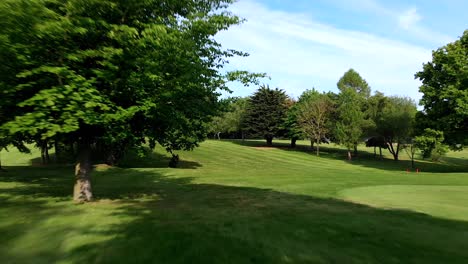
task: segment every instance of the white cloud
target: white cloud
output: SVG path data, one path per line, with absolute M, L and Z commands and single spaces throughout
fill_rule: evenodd
M 220 34 L 219 38 L 226 48 L 233 48 L 249 52 L 251 57 L 231 60 L 232 64 L 235 68 L 246 69 L 257 72 L 267 72 L 272 78 L 270 84 L 284 89 L 291 95 L 298 96 L 303 90 L 315 87 L 321 90 L 336 90 L 336 83 L 346 70 L 352 67 L 358 71 L 370 84 L 374 91 L 378 90 L 390 95 L 404 95 L 417 99 L 421 98 L 418 92 L 419 81 L 414 80 L 414 74 L 421 69 L 422 63 L 431 60 L 431 51 L 421 47 L 385 38 L 362 32 L 339 29 L 313 20 L 305 14 L 290 13 L 272 10 L 262 5 L 252 1 L 242 1 L 235 4 L 232 8 L 233 12 L 249 20 L 245 24 Z M 238 89 L 236 95 L 247 95 L 252 91 Z
M 405 29 L 409 29 L 416 24 L 422 19 L 422 16 L 418 14 L 417 9 L 415 8 L 410 8 L 398 16 L 399 25 L 403 28 Z

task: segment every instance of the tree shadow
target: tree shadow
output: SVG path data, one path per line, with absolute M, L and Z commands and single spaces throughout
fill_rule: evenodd
M 135 150 L 131 150 L 127 152 L 125 156 L 118 162 L 118 167 L 125 168 L 168 168 L 168 165 L 171 159 L 170 155 L 166 154 L 166 155 L 156 152 L 146 147 L 144 153 L 139 153 Z M 201 167 L 202 165 L 196 161 L 192 161 L 180 159 L 177 166 L 178 169 L 195 169 Z
M 41 232 L 42 241 L 28 241 L 32 247 L 41 242 L 42 250 L 37 253 L 25 252 L 21 254 L 4 250 L 0 252 L 2 262 L 24 262 L 47 263 L 62 261 L 92 263 L 332 263 L 466 263 L 468 253 L 466 249 L 468 222 L 443 219 L 409 211 L 380 209 L 339 200 L 286 193 L 260 188 L 227 186 L 195 183 L 191 177 L 169 177 L 155 170 L 114 168 L 95 172 L 94 185 L 97 202 L 81 205 L 64 202 L 55 204 L 49 201 L 71 198 L 69 180 L 57 172 L 42 171 L 43 178 L 39 181 L 30 180 L 35 176 L 16 175 L 32 171 L 24 168 L 10 168 L 11 177 L 0 177 L 3 182 L 22 182 L 20 188 L 2 188 L 2 194 L 8 197 L 8 207 L 13 211 L 23 211 L 32 219 L 26 224 L 19 223 L 8 227 L 9 242 L 13 242 L 31 232 Z M 61 240 L 80 235 L 86 241 L 75 246 L 65 247 Z M 61 218 L 62 216 L 71 218 L 66 224 L 42 226 L 49 217 Z M 108 210 L 102 218 L 92 218 L 96 213 Z M 29 198 L 40 203 L 26 203 L 21 200 Z M 67 189 L 67 195 L 56 189 Z M 109 218 L 114 220 L 103 225 Z
M 333 144 L 320 144 L 320 158 L 335 160 L 342 160 L 357 166 L 367 167 L 389 171 L 404 171 L 409 170 L 414 171 L 417 169 L 421 172 L 468 172 L 468 160 L 458 158 L 444 157 L 442 162 L 433 162 L 426 160 L 415 159 L 415 167 L 411 168 L 411 161 L 406 159 L 407 158 L 395 162 L 392 158 L 384 157 L 381 160 L 378 154 L 378 149 L 376 157 L 372 152 L 372 148 L 366 148 L 361 146 L 358 150 L 358 156 L 354 157 L 352 161 L 347 161 L 347 151 L 344 149 L 335 147 Z M 290 148 L 290 144 L 282 142 L 273 142 L 272 148 L 278 149 L 284 151 L 304 153 L 308 154 L 312 156 L 316 156 L 315 147 L 313 150 L 310 146 L 302 145 L 298 145 L 294 148 Z M 256 148 L 260 147 L 264 147 L 268 148 L 264 142 L 256 140 L 226 140 L 238 145 Z M 400 153 L 400 157 L 406 157 L 406 153 L 402 150 Z M 383 149 L 383 152 L 388 151 Z

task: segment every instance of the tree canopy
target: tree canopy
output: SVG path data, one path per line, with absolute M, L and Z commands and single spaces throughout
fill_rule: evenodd
M 423 114 L 418 115 L 418 122 L 424 123 L 426 127 L 445 132 L 445 141 L 453 147 L 460 147 L 468 144 L 468 37 L 468 29 L 458 40 L 445 46 L 440 48 L 432 53 L 432 61 L 424 64 L 422 71 L 415 74 L 416 78 L 422 81 L 420 91 L 423 95 L 420 103 L 424 108 Z
M 269 86 L 263 85 L 250 97 L 247 107 L 245 123 L 247 131 L 249 131 L 250 135 L 264 138 L 267 142 L 267 145 L 271 145 L 273 138 L 281 135 L 283 131 L 283 126 L 282 125 L 287 115 L 287 97 L 284 91 L 277 88 L 275 89 L 270 89 Z
M 227 62 L 226 58 L 248 55 L 242 52 L 233 50 L 223 50 L 214 37 L 218 32 L 240 23 L 241 19 L 223 9 L 232 0 L 135 1 L 113 0 L 5 0 L 0 5 L 0 53 L 3 58 L 0 73 L 2 133 L 11 137 L 36 138 L 51 140 L 63 137 L 78 143 L 80 152 L 77 167 L 77 184 L 74 196 L 76 200 L 86 201 L 92 198 L 89 176 L 91 168 L 90 149 L 98 143 L 110 145 L 121 143 L 128 146 L 143 144 L 148 138 L 152 146 L 158 142 L 169 151 L 180 149 L 193 149 L 206 135 L 205 123 L 217 112 L 219 91 L 227 89 L 226 84 L 228 80 L 238 79 L 245 83 L 258 76 L 241 71 L 222 74 L 220 70 Z

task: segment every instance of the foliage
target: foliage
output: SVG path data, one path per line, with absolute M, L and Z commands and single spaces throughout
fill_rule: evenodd
M 206 137 L 206 124 L 219 108 L 218 97 L 220 90 L 227 90 L 226 82 L 235 79 L 245 82 L 255 80 L 258 75 L 241 71 L 224 74 L 220 72 L 227 62 L 227 58 L 248 55 L 237 50 L 223 50 L 214 37 L 217 33 L 243 21 L 224 9 L 232 0 L 174 1 L 72 0 L 65 1 L 45 0 L 5 0 L 0 5 L 0 53 L 10 61 L 1 67 L 0 85 L 2 93 L 1 111 L 3 132 L 7 132 L 10 136 L 46 140 L 62 137 L 72 141 L 79 141 L 80 165 L 89 164 L 89 149 L 95 144 L 111 146 L 117 144 L 128 146 L 141 145 L 148 139 L 151 145 L 158 143 L 170 152 L 181 149 L 191 150 Z M 90 171 L 83 167 L 80 171 Z
M 423 82 L 420 91 L 423 95 L 420 104 L 424 106 L 424 110 L 420 117 L 421 122 L 427 123 L 424 128 L 430 128 L 444 132 L 445 138 L 445 142 L 453 148 L 461 147 L 468 144 L 468 37 L 468 29 L 458 40 L 443 47 L 433 52 L 431 61 L 423 65 L 423 69 L 414 76 Z
M 357 73 L 354 69 L 350 69 L 342 76 L 337 84 L 338 88 L 339 88 L 340 92 L 342 92 L 347 89 L 351 89 L 355 91 L 360 97 L 364 98 L 368 98 L 370 95 L 371 89 L 366 80 L 361 77 L 358 72 Z
M 390 152 L 396 161 L 398 157 L 401 145 L 412 134 L 415 117 L 417 110 L 414 102 L 411 98 L 394 96 L 388 98 L 380 116 L 376 121 L 377 127 L 377 133 L 384 138 Z
M 339 98 L 339 105 L 337 109 L 338 115 L 338 120 L 336 126 L 335 134 L 337 138 L 339 143 L 344 146 L 348 149 L 348 159 L 351 159 L 350 151 L 355 145 L 359 140 L 362 134 L 362 125 L 363 116 L 359 102 L 359 96 L 355 90 L 351 89 L 345 89 L 340 92 Z
M 299 139 L 304 138 L 304 134 L 298 122 L 298 111 L 299 105 L 296 101 L 289 99 L 289 101 L 287 101 L 288 108 L 287 112 L 286 117 L 282 126 L 282 129 L 287 132 L 285 132 L 285 136 L 290 139 L 291 139 L 291 147 L 295 147 L 295 142 Z
M 248 98 L 243 98 L 240 97 L 236 98 L 230 98 L 226 100 L 226 105 L 224 111 L 222 111 L 220 115 L 215 116 L 209 125 L 209 133 L 219 136 L 220 133 L 231 134 L 241 134 L 241 138 L 244 133 L 244 124 L 245 114 Z
M 261 137 L 266 139 L 268 145 L 271 145 L 273 138 L 281 135 L 283 131 L 282 128 L 282 124 L 287 114 L 287 107 L 286 103 L 288 98 L 283 90 L 277 89 L 270 89 L 269 86 L 262 85 L 250 98 L 247 106 L 245 123 L 246 125 L 246 130 L 253 136 Z
M 325 137 L 329 130 L 328 124 L 330 115 L 332 110 L 332 103 L 326 94 L 322 94 L 318 93 L 314 88 L 312 91 L 308 91 L 304 92 L 299 101 L 298 113 L 297 117 L 300 125 L 305 134 L 311 139 L 317 143 L 317 157 L 319 154 L 319 146 L 321 141 L 323 137 Z
M 444 145 L 443 147 L 444 136 L 443 132 L 427 128 L 422 135 L 415 137 L 414 141 L 417 147 L 421 150 L 423 158 L 428 158 L 432 157 L 433 160 L 438 160 L 448 151 Z

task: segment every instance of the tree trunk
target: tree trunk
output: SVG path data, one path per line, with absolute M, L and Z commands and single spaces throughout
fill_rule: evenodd
M 314 140 L 311 139 L 311 148 L 313 151 L 314 147 L 314 142 L 315 144 Z
M 217 132 L 216 135 L 217 135 L 217 139 L 220 140 L 221 139 L 220 136 L 221 132 Z
M 376 158 L 376 146 L 374 146 L 374 158 Z
M 45 147 L 45 154 L 46 164 L 49 164 L 50 162 L 50 158 L 48 150 L 48 145 L 46 142 Z
M 291 142 L 290 146 L 291 148 L 295 148 L 296 147 L 296 143 L 297 139 L 295 138 L 291 138 Z
M 245 141 L 245 136 L 244 131 L 241 131 L 242 142 L 243 141 Z
M 354 156 L 358 156 L 358 152 L 357 145 L 359 144 L 355 143 L 354 144 Z
M 54 141 L 55 157 L 55 162 L 58 164 L 61 160 L 61 156 L 60 158 L 61 153 L 58 145 L 58 141 L 56 140 Z
M 348 158 L 349 161 L 353 160 L 352 159 L 351 151 L 349 148 L 347 153 L 348 153 L 347 159 Z
M 268 146 L 272 146 L 272 143 L 273 137 L 267 136 L 266 138 L 267 144 Z
M 382 147 L 379 146 L 380 158 L 381 161 L 383 159 L 382 154 Z
M 316 144 L 317 142 L 316 151 L 316 155 L 319 156 L 319 149 L 320 141 L 319 143 L 320 139 L 321 138 L 318 138 Z
M 93 197 L 92 193 L 90 176 L 92 168 L 91 159 L 91 146 L 89 142 L 81 142 L 79 146 L 77 163 L 75 169 L 75 174 L 76 182 L 74 188 L 74 192 L 73 197 L 74 201 L 79 202 L 87 202 L 91 201 Z
M 1 148 L 0 151 L 0 172 L 3 172 L 5 170 L 2 168 L 1 157 Z

